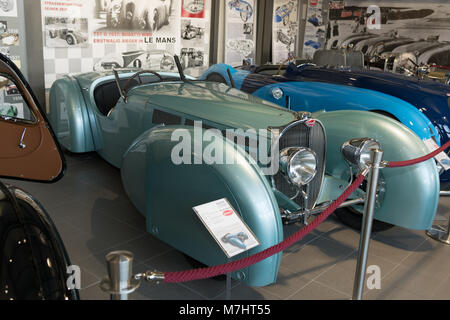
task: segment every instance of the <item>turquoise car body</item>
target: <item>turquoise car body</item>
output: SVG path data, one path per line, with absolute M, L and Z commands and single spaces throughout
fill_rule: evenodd
M 61 144 L 70 151 L 75 153 L 96 152 L 108 162 L 120 169 L 124 188 L 131 201 L 146 218 L 147 231 L 178 250 L 207 265 L 217 265 L 229 261 L 194 212 L 193 207 L 220 199 L 227 198 L 259 240 L 261 245 L 234 258 L 239 259 L 261 251 L 283 241 L 283 227 L 280 210 L 301 210 L 300 205 L 273 187 L 273 183 L 256 161 L 250 161 L 247 156 L 249 149 L 236 147 L 235 143 L 217 134 L 224 151 L 234 155 L 238 161 L 233 165 L 214 164 L 176 165 L 172 160 L 172 153 L 178 142 L 173 139 L 174 132 L 183 128 L 194 137 L 193 143 L 205 143 L 194 132 L 199 129 L 192 126 L 192 121 L 203 121 L 204 128 L 231 129 L 267 129 L 271 127 L 284 127 L 300 120 L 299 114 L 277 106 L 222 84 L 204 81 L 181 81 L 178 74 L 160 73 L 166 81 L 157 81 L 156 77 L 149 83 L 135 86 L 129 91 L 125 100 L 119 98 L 111 112 L 102 111 L 96 99 L 96 89 L 115 82 L 111 72 L 96 72 L 74 76 L 68 76 L 55 82 L 51 90 L 49 119 Z M 353 138 L 372 137 L 379 140 L 389 160 L 411 159 L 427 153 L 425 145 L 411 130 L 399 123 L 381 115 L 360 111 L 346 111 L 326 112 L 320 111 L 312 115 L 318 125 L 324 125 L 328 141 L 317 147 L 327 151 L 323 155 L 326 168 L 320 178 L 320 192 L 317 196 L 317 206 L 338 198 L 348 184 L 349 168 L 340 151 L 341 144 Z M 376 212 L 377 219 L 411 229 L 426 229 L 431 226 L 437 208 L 439 192 L 439 181 L 435 162 L 431 160 L 411 168 L 387 169 L 382 172 L 387 191 Z M 234 273 L 234 278 L 250 286 L 264 286 L 276 282 L 282 255 L 281 253 L 252 266 Z M 171 116 L 163 123 L 154 123 L 155 115 L 162 111 Z M 121 81 L 131 78 L 134 72 L 123 70 L 119 75 Z M 365 193 L 360 189 L 351 197 L 358 198 Z M 191 158 L 199 156 L 192 151 Z M 110 86 L 108 94 L 113 92 Z

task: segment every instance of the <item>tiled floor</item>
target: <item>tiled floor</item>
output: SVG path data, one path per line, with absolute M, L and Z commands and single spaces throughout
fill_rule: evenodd
M 182 254 L 146 233 L 145 220 L 128 200 L 122 187 L 119 170 L 113 168 L 95 154 L 81 155 L 66 155 L 68 166 L 67 174 L 59 183 L 47 185 L 19 182 L 10 182 L 32 193 L 46 208 L 59 230 L 74 264 L 80 266 L 82 271 L 81 299 L 109 299 L 99 288 L 99 282 L 106 275 L 105 254 L 115 250 L 129 250 L 135 254 L 135 272 L 150 270 L 174 271 L 192 268 Z M 277 284 L 261 288 L 252 288 L 233 281 L 232 299 L 242 300 L 275 299 L 351 299 L 359 237 L 358 233 L 344 226 L 332 217 L 299 243 L 284 252 Z M 385 232 L 374 234 L 370 250 L 369 265 L 379 265 L 382 273 L 381 290 L 365 291 L 364 299 L 450 299 L 450 247 L 436 242 L 421 232 L 395 228 Z M 154 286 L 144 285 L 130 298 L 135 299 L 170 300 L 182 300 L 225 299 L 225 281 L 204 280 L 189 283 Z M 450 212 L 450 198 L 442 198 L 436 222 L 445 225 Z M 297 231 L 299 226 L 286 227 L 287 234 Z

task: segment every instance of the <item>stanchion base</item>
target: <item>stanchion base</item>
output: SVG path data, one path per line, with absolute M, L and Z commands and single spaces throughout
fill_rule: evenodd
M 426 233 L 428 236 L 435 240 L 445 244 L 450 245 L 450 238 L 448 233 L 447 230 L 440 230 L 433 228 L 430 229 L 426 231 Z

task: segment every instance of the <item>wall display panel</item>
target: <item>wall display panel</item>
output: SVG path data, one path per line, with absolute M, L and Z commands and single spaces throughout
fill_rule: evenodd
M 272 60 L 273 63 L 280 63 L 291 57 L 297 56 L 297 47 L 299 28 L 299 8 L 300 2 L 291 0 L 274 0 L 273 29 Z
M 226 0 L 225 3 L 226 7 L 225 14 L 226 27 L 225 34 L 225 63 L 235 66 L 241 66 L 245 60 L 252 65 L 256 58 L 256 44 L 257 8 L 257 0 Z
M 326 14 L 323 10 L 323 0 L 308 0 L 308 8 L 306 17 L 306 21 L 304 43 L 303 56 L 309 58 L 307 59 L 312 59 L 315 51 L 321 48 L 323 48 L 327 38 L 331 33 L 335 34 L 339 32 L 336 28 L 332 29 L 331 23 L 326 23 L 328 22 Z
M 68 74 L 84 72 L 108 70 L 133 67 L 158 71 L 176 71 L 174 57 L 175 53 L 180 56 L 182 64 L 187 74 L 194 74 L 201 72 L 196 69 L 208 66 L 211 11 L 211 0 L 99 0 L 95 1 L 73 0 L 61 0 L 57 2 L 41 0 L 42 19 L 44 38 L 45 88 L 50 88 L 54 81 Z
M 325 42 L 316 48 L 305 43 L 303 52 L 304 58 L 312 58 L 316 50 L 324 48 L 330 49 L 335 48 L 341 48 L 362 51 L 369 60 L 376 60 L 376 56 L 381 53 L 393 53 L 412 52 L 416 56 L 418 64 L 436 61 L 442 64 L 450 65 L 450 48 L 446 42 L 450 41 L 450 3 L 446 0 L 406 0 L 384 1 L 358 1 L 354 0 L 328 1 L 324 1 L 322 16 L 325 34 Z
M 9 58 L 22 70 L 22 61 L 26 60 L 22 55 L 25 50 L 25 40 L 23 37 L 24 34 L 18 13 L 23 8 L 19 8 L 16 0 L 7 0 L 3 1 L 0 1 L 0 52 Z M 7 78 L 0 76 L 0 116 L 14 117 L 21 119 L 25 119 L 29 118 L 29 111 L 25 104 L 25 103 L 14 82 Z

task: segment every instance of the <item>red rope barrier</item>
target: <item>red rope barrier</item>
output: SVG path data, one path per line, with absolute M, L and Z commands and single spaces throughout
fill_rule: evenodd
M 177 272 L 168 272 L 164 273 L 165 283 L 178 283 L 211 278 L 217 276 L 237 271 L 257 263 L 283 251 L 284 250 L 302 239 L 308 234 L 314 230 L 336 210 L 343 202 L 347 200 L 354 191 L 361 185 L 365 178 L 365 175 L 360 175 L 344 193 L 336 200 L 310 224 L 279 244 L 274 246 L 254 255 L 240 260 L 225 264 L 208 268 L 204 268 L 193 270 Z
M 270 257 L 283 251 L 297 242 L 301 240 L 308 234 L 313 231 L 335 211 L 342 203 L 346 201 L 355 190 L 361 185 L 365 178 L 365 176 L 361 174 L 343 194 L 318 216 L 310 224 L 282 242 L 276 245 L 254 255 L 229 263 L 217 266 L 186 271 L 174 272 L 168 272 L 164 273 L 164 283 L 178 283 L 211 278 L 220 275 L 234 272 L 245 268 L 262 261 Z M 450 147 L 450 141 L 430 154 L 413 160 L 393 162 L 388 162 L 387 167 L 392 168 L 411 166 L 429 160 Z
M 450 147 L 450 141 L 444 145 L 430 154 L 416 159 L 406 161 L 390 162 L 388 163 L 387 167 L 389 168 L 393 168 L 404 167 L 414 165 L 419 163 L 424 162 L 435 157 L 435 156 L 444 151 L 448 148 Z

